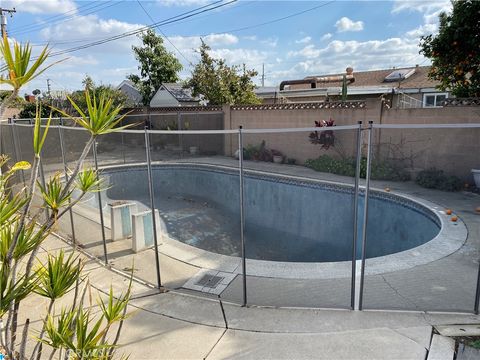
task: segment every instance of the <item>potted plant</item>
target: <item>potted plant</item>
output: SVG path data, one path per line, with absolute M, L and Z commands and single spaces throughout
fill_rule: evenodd
M 322 149 L 328 150 L 329 148 L 334 146 L 335 142 L 335 136 L 333 130 L 325 130 L 323 131 L 315 131 L 309 134 L 309 139 L 312 144 L 320 144 Z M 329 120 L 325 120 L 315 121 L 315 127 L 333 127 L 335 126 L 333 118 Z
M 284 155 L 283 157 L 283 155 L 280 151 L 272 149 L 271 152 L 273 158 L 273 162 L 279 164 L 283 162 Z

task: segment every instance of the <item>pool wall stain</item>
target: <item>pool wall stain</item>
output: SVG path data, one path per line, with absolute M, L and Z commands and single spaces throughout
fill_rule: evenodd
M 246 257 L 263 260 L 302 262 L 326 262 L 351 260 L 353 233 L 353 188 L 348 186 L 245 171 L 245 185 Z M 179 165 L 155 165 L 153 172 L 156 206 L 166 222 L 170 236 L 187 244 L 222 254 L 236 256 L 240 255 L 239 192 L 239 181 L 238 170 L 197 165 Z M 390 194 L 372 191 L 370 196 L 367 241 L 367 257 L 383 256 L 416 247 L 434 238 L 440 230 L 439 220 L 429 209 L 412 201 Z M 105 195 L 111 200 L 136 200 L 149 206 L 146 168 L 140 167 L 107 169 L 102 173 L 109 178 L 110 187 Z M 359 220 L 357 254 L 361 249 L 361 229 L 363 214 L 364 198 L 361 193 L 359 200 Z

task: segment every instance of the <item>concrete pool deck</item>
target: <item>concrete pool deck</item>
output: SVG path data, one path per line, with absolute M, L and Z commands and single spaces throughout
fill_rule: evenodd
M 132 316 L 125 322 L 121 338 L 119 353 L 125 353 L 136 359 L 312 359 L 393 359 L 424 360 L 432 349 L 432 326 L 436 325 L 480 323 L 480 317 L 472 315 L 369 311 L 324 310 L 250 307 L 246 308 L 217 299 L 212 299 L 173 292 L 161 293 L 141 283 L 133 282 Z M 112 271 L 98 262 L 79 253 L 86 263 L 84 270 L 94 288 L 105 293 L 111 285 L 116 292 L 124 290 L 128 281 L 127 277 Z M 47 306 L 45 301 L 32 297 L 27 300 L 26 305 L 33 324 L 40 324 L 39 317 Z M 71 246 L 51 235 L 42 246 L 44 250 L 38 254 L 41 259 L 49 253 L 64 249 L 71 252 Z
M 451 254 L 431 262 L 399 271 L 367 276 L 365 282 L 364 308 L 376 309 L 448 311 L 472 312 L 478 266 L 480 237 L 480 215 L 474 211 L 480 204 L 480 195 L 469 192 L 450 193 L 422 188 L 411 182 L 399 183 L 395 182 L 373 181 L 371 186 L 381 189 L 388 187 L 392 193 L 398 193 L 427 200 L 443 208 L 450 208 L 462 219 L 468 232 L 467 239 L 460 248 Z M 275 279 L 263 277 L 247 276 L 248 303 L 252 305 L 282 307 L 345 308 L 350 307 L 350 279 Z M 131 240 L 108 242 L 109 260 L 114 267 L 121 270 L 130 268 L 135 260 L 135 275 L 151 283 L 155 283 L 154 253 L 151 249 L 136 254 L 131 251 Z M 160 260 L 163 285 L 172 290 L 184 293 L 200 294 L 181 287 L 202 269 L 175 259 L 163 252 L 160 247 Z M 343 183 L 353 183 L 353 179 L 330 174 L 316 172 L 306 167 L 247 161 L 244 166 L 249 169 Z M 78 221 L 80 229 L 89 226 L 93 235 L 83 245 L 85 250 L 99 257 L 103 256 L 102 243 L 98 225 L 82 224 L 81 217 Z M 242 302 L 242 284 L 241 277 L 237 276 L 220 295 L 222 300 L 236 302 Z M 230 166 L 237 164 L 234 159 L 221 157 L 175 159 L 175 162 L 181 161 Z M 105 158 L 100 165 L 118 164 L 119 159 Z M 366 269 L 368 273 L 369 263 L 367 259 Z M 213 295 L 204 294 L 207 298 Z
M 445 258 L 404 271 L 367 277 L 365 285 L 365 308 L 412 310 L 418 311 L 363 311 L 311 309 L 326 307 L 348 307 L 350 303 L 350 279 L 321 280 L 273 279 L 248 276 L 247 280 L 249 307 L 244 308 L 232 303 L 242 301 L 241 279 L 237 276 L 219 297 L 182 288 L 200 269 L 160 253 L 163 286 L 173 290 L 162 294 L 142 283 L 134 283 L 133 316 L 127 320 L 121 340 L 121 352 L 129 353 L 134 359 L 223 359 L 227 358 L 310 359 L 425 359 L 431 349 L 432 325 L 480 323 L 480 316 L 464 314 L 443 314 L 422 312 L 423 309 L 471 312 L 473 308 L 479 254 L 480 232 L 480 216 L 473 211 L 480 203 L 480 196 L 469 192 L 449 193 L 421 188 L 412 183 L 374 182 L 372 186 L 426 199 L 443 207 L 453 209 L 464 222 L 468 232 L 467 240 L 460 249 Z M 136 276 L 150 283 L 155 283 L 154 250 L 148 250 L 135 254 L 130 250 L 131 240 L 107 242 L 110 264 L 116 269 L 128 271 L 134 262 Z M 321 173 L 299 166 L 246 162 L 248 168 L 332 181 L 352 183 L 352 179 Z M 112 284 L 118 292 L 126 287 L 127 279 L 92 260 L 88 260 L 85 270 L 89 272 L 92 285 L 104 291 Z M 100 258 L 103 254 L 100 227 L 80 216 L 75 219 L 77 231 L 86 240 L 82 245 L 83 250 Z M 49 251 L 70 246 L 51 236 L 45 243 L 45 249 Z M 236 161 L 226 158 L 195 159 L 195 161 L 231 166 Z M 45 309 L 46 304 L 32 300 L 32 312 L 36 317 Z M 103 159 L 102 165 L 118 163 L 118 159 Z

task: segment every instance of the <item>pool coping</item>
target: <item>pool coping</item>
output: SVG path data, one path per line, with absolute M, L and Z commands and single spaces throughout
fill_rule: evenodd
M 459 218 L 456 222 L 450 221 L 443 207 L 427 200 L 418 198 L 395 191 L 387 191 L 371 187 L 370 190 L 378 194 L 385 194 L 407 200 L 424 207 L 432 212 L 440 222 L 440 231 L 433 239 L 417 247 L 389 255 L 366 259 L 365 275 L 373 275 L 405 270 L 441 259 L 457 251 L 466 241 L 468 232 L 464 222 Z M 323 279 L 350 278 L 352 274 L 352 261 L 328 262 L 321 263 L 301 262 L 284 262 L 246 259 L 246 275 L 270 278 L 299 279 Z M 242 274 L 241 257 L 218 254 L 197 248 L 174 239 L 163 233 L 159 247 L 159 251 L 166 256 L 199 268 L 215 270 L 237 274 Z M 248 174 L 279 177 L 285 179 L 305 181 L 312 183 L 325 184 L 344 187 L 352 187 L 352 184 L 261 171 L 248 169 L 243 171 Z M 164 166 L 190 166 L 233 171 L 239 169 L 236 167 L 188 162 L 169 162 L 152 162 L 153 167 Z M 147 163 L 139 163 L 135 164 L 102 166 L 102 170 L 137 168 L 145 167 Z M 356 271 L 359 275 L 361 260 L 356 260 Z M 360 190 L 364 191 L 365 187 L 360 185 Z

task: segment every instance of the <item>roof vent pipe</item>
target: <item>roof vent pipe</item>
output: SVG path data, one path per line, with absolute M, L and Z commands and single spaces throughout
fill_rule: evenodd
M 304 79 L 296 80 L 288 80 L 280 82 L 280 91 L 284 90 L 285 86 L 287 85 L 310 84 L 310 88 L 316 88 L 317 82 L 339 82 L 343 81 L 343 77 L 345 76 L 349 84 L 353 83 L 355 80 L 353 73 L 353 68 L 349 67 L 346 70 L 346 75 L 324 76 L 326 77 L 309 77 Z

